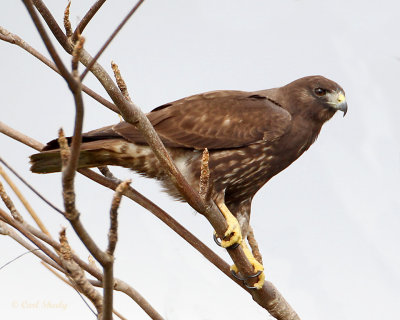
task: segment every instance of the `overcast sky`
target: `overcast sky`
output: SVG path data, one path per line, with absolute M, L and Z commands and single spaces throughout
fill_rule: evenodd
M 263 255 L 267 278 L 273 282 L 303 319 L 312 320 L 395 319 L 400 303 L 400 219 L 399 215 L 400 157 L 398 120 L 400 116 L 399 100 L 400 50 L 400 5 L 398 1 L 349 1 L 283 0 L 277 1 L 201 0 L 147 0 L 99 60 L 108 70 L 111 59 L 119 64 L 133 99 L 144 111 L 191 94 L 220 89 L 256 90 L 280 86 L 306 75 L 321 74 L 337 82 L 345 89 L 349 110 L 345 119 L 338 114 L 324 126 L 316 143 L 296 162 L 269 182 L 254 198 L 252 211 L 252 223 Z M 140 291 L 166 319 L 266 319 L 265 311 L 252 301 L 249 295 L 226 277 L 168 228 L 141 207 L 125 199 L 120 210 L 120 238 L 116 252 L 116 275 Z M 20 49 L 2 41 L 0 49 L 1 87 L 0 120 L 43 143 L 56 137 L 58 128 L 62 126 L 68 134 L 72 133 L 74 110 L 73 101 L 64 81 L 48 68 Z M 35 256 L 27 255 L 0 271 L 1 288 L 0 303 L 3 319 L 89 319 L 94 318 L 77 294 L 42 267 Z M 213 243 L 211 225 L 187 205 L 175 202 L 162 193 L 159 185 L 122 169 L 112 169 L 121 178 L 133 177 L 133 186 L 162 207 L 231 264 L 228 255 Z M 108 214 L 112 192 L 78 175 L 78 206 L 84 223 L 97 242 L 105 246 L 108 224 Z M 60 174 L 36 175 L 29 172 L 28 157 L 33 150 L 0 134 L 1 156 L 48 198 L 62 208 Z M 87 49 L 94 54 L 134 3 L 134 1 L 108 1 L 85 32 Z M 42 52 L 46 52 L 21 1 L 3 0 L 0 12 L 0 25 L 15 33 Z M 84 129 L 88 130 L 118 122 L 117 116 L 86 96 Z M 68 226 L 64 219 L 21 186 L 37 211 L 56 236 L 62 226 Z M 128 298 L 118 294 L 114 307 L 129 319 L 147 319 L 146 315 Z M 0 266 L 26 250 L 6 237 L 0 237 Z M 71 20 L 75 26 L 93 1 L 72 1 Z M 60 23 L 66 2 L 46 1 Z M 85 259 L 88 254 L 74 237 L 73 230 L 68 227 L 67 232 L 74 249 Z M 91 76 L 84 83 L 104 95 L 103 90 Z

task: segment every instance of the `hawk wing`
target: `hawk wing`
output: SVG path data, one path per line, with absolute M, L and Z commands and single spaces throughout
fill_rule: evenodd
M 185 98 L 161 106 L 148 113 L 147 116 L 166 147 L 181 147 L 201 149 L 221 149 L 245 146 L 261 140 L 272 141 L 283 135 L 289 127 L 291 122 L 291 116 L 287 111 L 263 95 L 240 91 L 214 91 Z M 129 141 L 137 143 L 146 143 L 140 132 L 132 125 L 126 122 L 122 122 L 113 126 L 89 132 L 84 136 L 88 138 L 121 136 Z

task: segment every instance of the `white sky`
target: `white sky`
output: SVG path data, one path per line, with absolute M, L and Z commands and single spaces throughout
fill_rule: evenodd
M 398 104 L 400 64 L 400 6 L 398 1 L 343 1 L 327 2 L 306 0 L 256 1 L 239 1 L 147 0 L 99 60 L 108 70 L 111 59 L 118 63 L 134 100 L 145 111 L 164 103 L 195 93 L 219 89 L 257 90 L 283 85 L 302 76 L 320 74 L 338 82 L 346 91 L 349 108 L 347 117 L 336 116 L 325 125 L 317 142 L 295 163 L 271 181 L 257 195 L 253 203 L 252 220 L 264 259 L 267 278 L 274 283 L 302 318 L 307 320 L 394 319 L 400 303 L 399 185 L 400 171 L 399 130 L 396 126 L 400 115 Z M 116 275 L 141 292 L 166 319 L 265 319 L 265 311 L 252 301 L 250 296 L 221 273 L 175 234 L 141 207 L 125 199 L 120 212 L 120 239 L 116 253 Z M 71 95 L 60 77 L 23 51 L 6 43 L 0 43 L 1 93 L 1 121 L 43 142 L 55 137 L 60 125 L 70 134 L 72 130 L 74 111 Z M 91 319 L 92 315 L 74 291 L 63 284 L 41 266 L 33 255 L 27 255 L 0 271 L 1 290 L 0 308 L 5 319 L 72 319 Z M 213 244 L 211 226 L 187 205 L 174 202 L 163 193 L 157 183 L 134 176 L 133 186 L 157 203 L 230 263 L 226 252 Z M 78 206 L 87 229 L 100 244 L 105 245 L 108 225 L 108 213 L 112 192 L 77 176 Z M 60 175 L 34 175 L 29 172 L 28 156 L 34 151 L 0 134 L 1 156 L 44 194 L 61 207 Z M 134 1 L 109 1 L 85 32 L 88 50 L 94 54 L 131 6 Z M 21 1 L 3 0 L 0 12 L 0 24 L 41 51 L 46 52 Z M 120 121 L 118 117 L 86 96 L 85 131 Z M 21 186 L 56 237 L 62 225 L 68 225 L 62 218 Z M 148 319 L 130 299 L 118 294 L 114 307 L 130 319 Z M 5 237 L 0 237 L 0 266 L 26 250 Z M 91 5 L 91 1 L 74 1 L 71 8 L 71 21 L 75 25 Z M 67 2 L 46 1 L 60 22 Z M 74 237 L 72 228 L 68 227 L 68 233 L 75 250 L 85 258 L 87 253 Z M 99 92 L 104 92 L 91 76 L 84 83 Z M 112 169 L 122 179 L 133 175 L 128 170 Z M 47 302 L 64 306 L 46 307 Z

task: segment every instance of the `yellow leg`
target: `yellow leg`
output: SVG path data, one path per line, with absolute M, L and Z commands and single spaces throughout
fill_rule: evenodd
M 228 227 L 224 234 L 224 238 L 230 238 L 227 240 L 221 239 L 221 246 L 225 248 L 229 247 L 236 243 L 240 244 L 247 258 L 253 267 L 255 274 L 261 271 L 261 273 L 258 277 L 258 280 L 253 286 L 258 289 L 262 288 L 265 280 L 264 268 L 262 264 L 257 261 L 248 247 L 246 243 L 242 239 L 241 231 L 240 226 L 238 220 L 234 217 L 230 211 L 226 206 L 224 202 L 217 203 L 217 205 L 224 216 L 228 225 Z M 236 265 L 232 265 L 231 270 L 238 272 Z
M 263 265 L 258 262 L 255 258 L 245 242 L 243 240 L 240 244 L 247 258 L 252 265 L 254 269 L 254 273 L 259 273 L 257 272 L 262 271 L 260 275 L 258 276 L 258 280 L 253 286 L 257 289 L 261 289 L 264 283 L 265 279 L 265 275 L 263 271 L 264 269 Z M 237 274 L 238 270 L 236 266 L 237 265 L 232 265 L 231 270 L 235 271 Z
M 238 221 L 232 214 L 223 202 L 219 203 L 216 204 L 224 216 L 226 221 L 228 225 L 228 227 L 224 234 L 224 238 L 230 238 L 227 240 L 221 239 L 221 246 L 225 248 L 229 247 L 236 243 L 240 243 L 242 242 L 242 238 L 240 226 Z

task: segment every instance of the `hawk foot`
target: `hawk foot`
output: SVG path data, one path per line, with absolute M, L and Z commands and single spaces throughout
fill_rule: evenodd
M 219 240 L 215 231 L 214 232 L 213 237 L 214 241 L 218 246 L 223 247 L 220 240 Z M 234 244 L 226 248 L 227 249 L 233 249 L 237 248 L 240 244 L 241 243 L 234 243 Z
M 249 289 L 261 289 L 264 283 L 265 279 L 264 269 L 263 265 L 256 260 L 250 250 L 244 242 L 242 242 L 241 245 L 244 252 L 247 258 L 253 267 L 255 273 L 252 275 L 244 277 L 239 276 L 238 274 L 238 270 L 236 266 L 237 265 L 232 265 L 230 269 L 233 276 L 238 279 L 244 282 L 244 285 Z M 258 281 L 251 286 L 246 282 L 250 279 L 251 279 L 255 278 L 258 277 Z
M 223 202 L 219 203 L 216 203 L 222 214 L 223 214 L 228 225 L 228 227 L 224 234 L 224 236 L 221 240 L 221 241 L 220 245 L 225 248 L 227 248 L 231 247 L 236 244 L 240 244 L 242 242 L 242 238 L 240 226 L 238 221 L 232 214 Z

